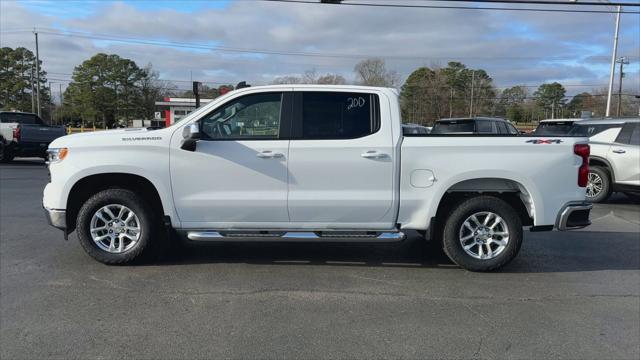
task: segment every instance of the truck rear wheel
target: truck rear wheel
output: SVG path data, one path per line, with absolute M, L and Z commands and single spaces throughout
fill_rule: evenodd
M 95 259 L 106 264 L 121 264 L 130 263 L 154 252 L 164 240 L 160 223 L 144 198 L 132 191 L 125 189 L 108 189 L 97 193 L 88 199 L 80 209 L 77 219 L 77 229 L 80 242 L 86 252 Z
M 459 266 L 471 271 L 489 271 L 497 269 L 507 264 L 518 254 L 521 246 L 523 234 L 521 220 L 516 211 L 506 202 L 498 198 L 490 196 L 479 196 L 462 201 L 456 206 L 444 223 L 443 236 L 443 248 L 448 257 Z

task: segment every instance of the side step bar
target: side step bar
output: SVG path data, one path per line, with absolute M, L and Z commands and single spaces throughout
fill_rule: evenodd
M 249 241 L 282 242 L 311 242 L 315 241 L 332 242 L 371 242 L 375 243 L 384 242 L 396 242 L 404 240 L 406 236 L 401 232 L 344 231 L 293 232 L 237 231 L 231 231 L 227 232 L 219 231 L 186 231 L 187 238 L 192 241 L 202 242 Z

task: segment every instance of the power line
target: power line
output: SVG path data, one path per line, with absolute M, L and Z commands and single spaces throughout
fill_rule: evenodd
M 409 4 L 360 2 L 356 3 L 345 2 L 339 3 L 326 3 L 314 2 L 303 0 L 263 0 L 261 1 L 287 3 L 310 4 L 332 5 L 341 6 L 357 6 L 374 7 L 397 8 L 428 9 L 449 9 L 472 10 L 515 11 L 544 12 L 569 13 L 618 13 L 614 10 L 603 10 L 581 9 L 560 9 L 538 8 L 508 7 L 489 7 L 471 6 L 437 5 Z M 622 11 L 619 13 L 628 14 L 640 14 L 640 11 Z
M 477 56 L 411 56 L 393 55 L 353 54 L 325 53 L 320 53 L 285 51 L 262 49 L 240 48 L 218 46 L 214 46 L 203 44 L 179 42 L 128 37 L 106 34 L 100 34 L 75 31 L 59 31 L 54 29 L 44 28 L 39 28 L 35 30 L 42 34 L 58 36 L 82 38 L 137 44 L 167 47 L 171 47 L 241 53 L 286 56 L 298 56 L 307 57 L 330 58 L 358 59 L 379 58 L 401 60 L 445 60 L 458 59 L 462 60 L 466 59 L 487 60 L 495 59 L 495 57 Z M 549 56 L 535 56 L 507 57 L 501 56 L 500 59 L 509 60 L 528 60 L 535 59 L 558 60 L 571 60 L 576 57 L 564 56 L 551 57 Z M 589 58 L 605 58 L 605 56 L 600 56 L 596 55 Z

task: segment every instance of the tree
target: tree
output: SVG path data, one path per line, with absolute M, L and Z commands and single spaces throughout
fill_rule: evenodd
M 513 86 L 502 91 L 499 102 L 496 109 L 496 114 L 504 114 L 508 119 L 517 122 L 525 121 L 525 113 L 524 106 L 528 93 L 527 89 L 522 86 Z
M 464 64 L 457 62 L 450 62 L 446 68 L 439 68 L 435 66 L 431 68 L 423 67 L 416 69 L 407 79 L 401 90 L 401 102 L 403 121 L 422 124 L 429 124 L 442 117 L 468 116 L 471 109 L 471 91 L 473 83 L 473 115 L 484 114 L 489 115 L 495 113 L 495 98 L 496 94 L 491 77 L 483 69 L 468 69 Z
M 356 74 L 357 82 L 362 85 L 370 86 L 391 87 L 396 87 L 399 82 L 399 76 L 395 71 L 391 71 L 386 68 L 385 60 L 378 58 L 371 58 L 359 62 L 354 68 Z
M 71 111 L 73 115 L 80 117 L 85 120 L 107 127 L 113 127 L 116 123 L 125 122 L 134 118 L 144 118 L 149 116 L 151 99 L 157 95 L 156 91 L 152 89 L 158 74 L 153 74 L 150 66 L 144 69 L 139 68 L 134 61 L 122 58 L 115 54 L 110 55 L 99 53 L 75 68 L 72 76 L 73 80 L 66 89 L 64 106 Z
M 9 110 L 32 111 L 32 100 L 35 105 L 35 94 L 37 77 L 35 73 L 36 69 L 36 60 L 34 54 L 29 50 L 23 47 L 19 47 L 15 49 L 4 47 L 0 49 L 0 108 Z M 50 95 L 46 86 L 47 82 L 46 73 L 43 69 L 42 62 L 40 60 L 40 88 L 41 92 L 40 97 L 41 108 L 45 114 L 44 117 L 48 117 L 48 104 L 50 101 Z M 32 76 L 34 85 L 32 90 L 31 82 Z
M 543 109 L 551 111 L 551 118 L 555 118 L 555 114 L 557 113 L 559 109 L 565 105 L 566 100 L 565 96 L 566 92 L 565 88 L 558 82 L 550 83 L 551 84 L 546 83 L 541 85 L 533 94 L 537 105 Z
M 319 76 L 315 70 L 307 70 L 300 76 L 285 76 L 276 78 L 271 82 L 274 84 L 329 84 L 342 85 L 346 84 L 345 78 L 340 75 L 328 73 L 324 75 Z

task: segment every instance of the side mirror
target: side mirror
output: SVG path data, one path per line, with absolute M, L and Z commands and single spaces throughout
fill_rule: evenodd
M 195 151 L 197 146 L 197 141 L 201 138 L 198 123 L 193 123 L 183 129 L 183 140 L 181 145 L 181 149 L 189 151 Z

